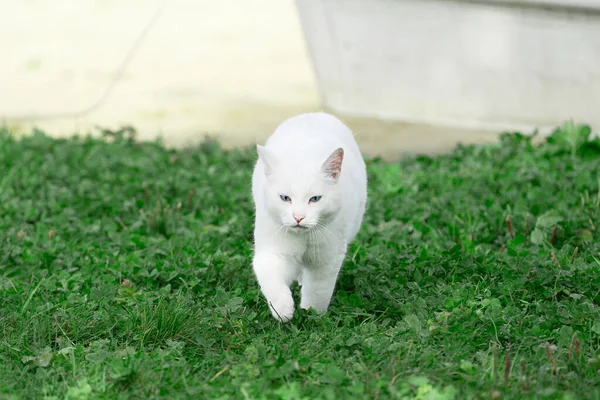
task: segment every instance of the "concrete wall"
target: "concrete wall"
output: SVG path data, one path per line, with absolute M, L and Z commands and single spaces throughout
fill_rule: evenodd
M 551 129 L 570 119 L 600 127 L 600 0 L 297 0 L 326 106 L 342 114 L 446 126 L 494 130 L 515 129 L 531 131 L 536 128 Z

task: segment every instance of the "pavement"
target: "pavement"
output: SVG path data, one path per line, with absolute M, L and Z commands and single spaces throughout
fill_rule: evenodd
M 27 134 L 34 126 L 57 138 L 77 133 L 97 132 L 97 127 L 116 129 L 124 125 L 135 126 L 141 140 L 152 140 L 160 136 L 167 146 L 181 147 L 197 143 L 209 135 L 218 139 L 227 147 L 248 145 L 263 142 L 283 120 L 296 114 L 322 109 L 317 83 L 293 0 L 162 0 L 158 1 L 136 0 L 3 0 L 0 4 L 0 14 L 4 17 L 0 29 L 0 47 L 3 51 L 0 67 L 0 121 L 17 133 Z M 483 143 L 498 140 L 494 133 L 371 120 L 339 116 L 353 129 L 364 152 L 389 158 L 405 152 L 436 153 L 447 151 L 458 143 Z M 149 29 L 141 41 L 140 36 L 144 29 Z M 129 56 L 125 69 L 120 67 Z

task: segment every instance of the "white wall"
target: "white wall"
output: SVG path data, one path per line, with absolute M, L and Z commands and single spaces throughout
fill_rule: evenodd
M 116 70 L 142 30 L 163 1 L 129 0 L 1 0 L 0 5 L 0 50 L 0 121 L 26 129 L 35 124 L 58 136 L 91 128 L 97 124 L 112 128 L 124 123 L 136 126 L 143 138 L 152 138 L 162 132 L 170 143 L 176 144 L 203 137 L 204 133 L 220 134 L 223 140 L 231 144 L 244 143 L 268 134 L 281 119 L 301 111 L 319 108 L 319 97 L 293 0 L 166 0 L 166 8 L 130 63 L 122 80 L 100 108 L 82 117 L 69 116 L 48 120 L 16 120 L 10 117 L 77 112 L 93 104 L 107 88 Z
M 309 45 L 316 61 L 318 77 L 326 105 L 335 111 L 346 114 L 442 125 L 491 129 L 531 129 L 535 127 L 555 127 L 568 119 L 600 125 L 600 0 L 563 1 L 565 5 L 587 5 L 599 8 L 595 11 L 576 8 L 531 7 L 537 1 L 376 0 L 297 0 Z M 546 3 L 556 3 L 556 0 L 537 0 Z

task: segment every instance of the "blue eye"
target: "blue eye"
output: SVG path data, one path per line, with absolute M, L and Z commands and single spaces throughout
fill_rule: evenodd
M 289 196 L 285 195 L 281 194 L 283 195 L 280 195 L 281 200 L 287 202 L 291 202 L 291 198 Z
M 319 195 L 320 196 L 314 196 L 309 199 L 309 202 L 314 203 L 318 202 L 318 201 L 323 197 Z

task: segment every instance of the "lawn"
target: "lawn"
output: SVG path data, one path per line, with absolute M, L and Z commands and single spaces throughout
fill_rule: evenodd
M 589 127 L 567 124 L 538 146 L 520 134 L 505 134 L 497 146 L 459 146 L 448 155 L 408 157 L 394 163 L 369 158 L 369 204 L 362 230 L 351 246 L 328 314 L 322 318 L 300 311 L 288 325 L 272 319 L 251 271 L 253 211 L 250 194 L 250 173 L 256 157 L 254 149 L 223 150 L 211 140 L 188 150 L 168 150 L 158 143 L 138 143 L 119 133 L 110 140 L 90 139 L 53 140 L 39 133 L 18 141 L 0 131 L 0 398 L 84 399 L 88 398 L 377 399 L 600 399 L 600 193 L 599 188 L 600 140 L 589 138 Z

